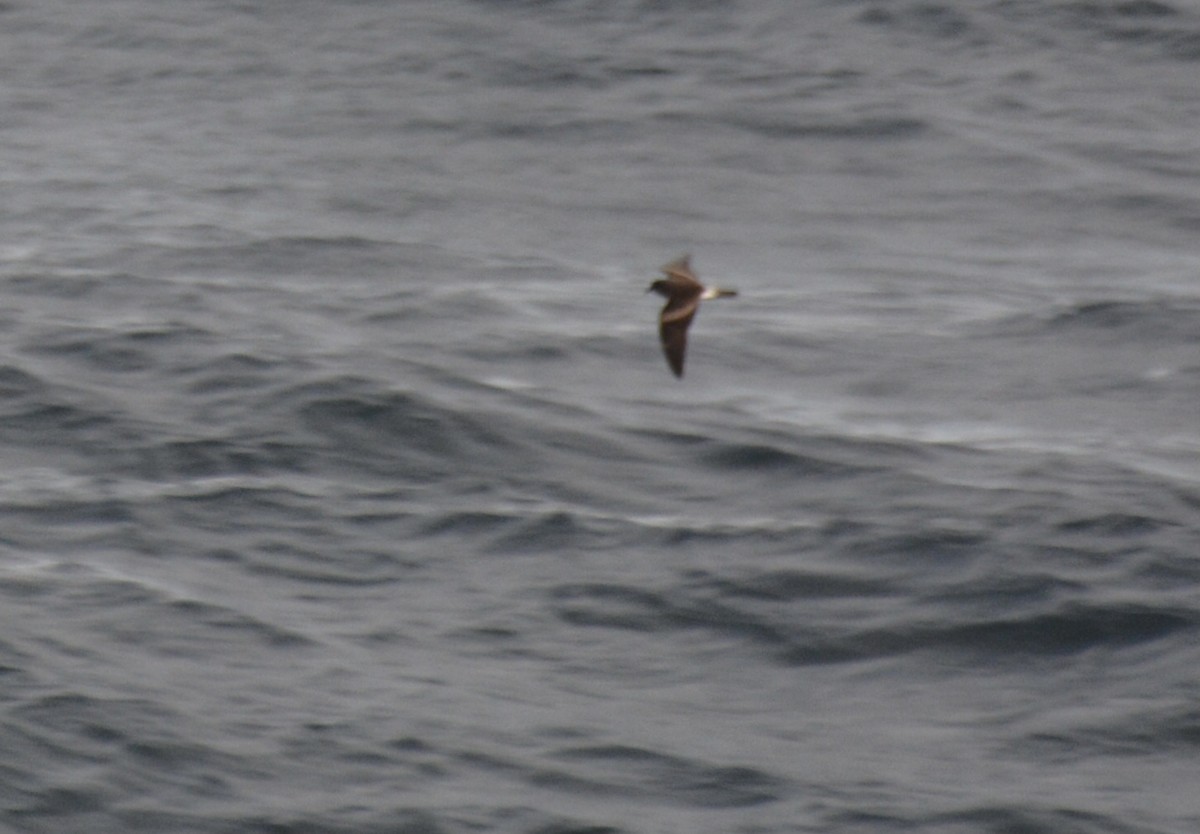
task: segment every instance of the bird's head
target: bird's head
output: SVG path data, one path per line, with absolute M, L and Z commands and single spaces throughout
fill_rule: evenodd
M 669 282 L 664 279 L 657 279 L 649 287 L 646 292 L 656 292 L 665 297 L 669 298 L 671 294 Z

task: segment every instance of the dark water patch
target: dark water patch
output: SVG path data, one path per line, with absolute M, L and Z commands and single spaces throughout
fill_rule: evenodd
M 1134 537 L 1154 533 L 1164 527 L 1164 522 L 1143 515 L 1122 513 L 1110 513 L 1101 515 L 1073 519 L 1061 522 L 1056 525 L 1058 530 L 1064 533 L 1092 536 L 1117 537 Z
M 945 40 L 957 40 L 973 33 L 977 37 L 981 36 L 980 30 L 974 26 L 966 11 L 956 6 L 924 0 L 920 2 L 901 4 L 891 4 L 886 7 L 876 4 L 860 13 L 858 21 L 900 32 L 908 32 Z
M 313 513 L 313 497 L 277 484 L 253 485 L 217 483 L 202 489 L 174 494 L 166 492 L 156 500 L 169 510 L 173 524 L 206 533 L 236 534 L 243 532 L 253 532 L 261 534 L 270 529 L 302 529 L 305 524 L 311 522 Z
M 17 445 L 28 445 L 93 450 L 105 448 L 116 439 L 123 438 L 124 433 L 117 430 L 119 422 L 115 413 L 94 407 L 64 402 L 35 401 L 22 405 L 18 403 L 0 406 L 0 440 Z
M 855 834 L 870 834 L 894 832 L 904 832 L 925 831 L 907 816 L 899 813 L 890 813 L 880 810 L 870 810 L 858 807 L 847 810 L 838 810 L 828 814 L 829 831 L 848 832 Z
M 293 389 L 281 396 L 279 405 L 292 401 L 302 425 L 325 441 L 355 465 L 393 474 L 400 472 L 408 476 L 452 475 L 479 467 L 483 461 L 508 456 L 517 446 L 518 430 L 507 431 L 507 419 L 497 416 L 484 417 L 478 411 L 443 406 L 413 392 L 384 390 L 362 380 L 342 379 Z
M 1200 306 L 1178 299 L 1156 299 L 1137 301 L 1100 299 L 1080 302 L 1057 310 L 1047 316 L 1040 313 L 1020 316 L 1000 322 L 994 335 L 1024 337 L 1046 336 L 1055 338 L 1066 336 L 1077 338 L 1119 338 L 1124 342 L 1146 346 L 1168 345 L 1172 346 L 1200 342 Z
M 180 372 L 189 379 L 186 389 L 189 393 L 199 396 L 205 396 L 226 393 L 240 393 L 261 387 L 277 380 L 286 371 L 297 370 L 297 363 L 293 362 L 285 364 L 247 353 L 231 353 L 213 358 L 207 358 L 201 363 L 181 368 Z
M 677 430 L 636 428 L 624 432 L 634 438 L 647 439 L 657 444 L 675 448 L 675 455 L 685 455 L 708 468 L 741 472 L 756 471 L 800 477 L 841 477 L 862 474 L 896 462 L 899 454 L 910 459 L 917 450 L 896 444 L 831 437 L 793 437 L 766 431 L 751 439 L 729 440 L 701 433 Z
M 1168 591 L 1180 588 L 1200 587 L 1200 563 L 1186 547 L 1175 552 L 1156 551 L 1149 554 L 1136 568 L 1134 574 L 1135 578 L 1148 580 L 1155 587 Z
M 536 653 L 532 652 L 525 647 L 526 636 L 521 628 L 515 626 L 493 625 L 487 625 L 456 630 L 455 635 L 462 638 L 466 644 L 476 647 L 492 658 L 501 657 L 526 658 L 535 657 Z
M 95 612 L 105 613 L 120 610 L 132 611 L 138 609 L 152 607 L 160 603 L 164 598 L 160 591 L 133 580 L 100 578 L 85 568 L 73 568 L 65 571 L 53 580 L 57 595 L 64 608 L 73 608 L 74 612 L 85 616 Z
M 47 496 L 25 495 L 16 498 L 11 504 L 0 502 L 0 516 L 40 526 L 57 526 L 63 531 L 99 526 L 125 525 L 135 521 L 138 509 L 134 503 L 118 498 L 110 498 L 102 495 L 90 500 Z
M 1175 749 L 1186 755 L 1193 755 L 1200 746 L 1200 711 L 1194 704 L 1186 703 L 1165 708 L 1135 709 L 1116 718 L 1101 722 L 1097 721 L 1066 723 L 1052 729 L 1040 728 L 1011 743 L 1014 754 L 1025 756 L 1035 755 L 1065 762 L 1101 756 L 1131 757 L 1160 756 Z
M 482 83 L 504 87 L 522 87 L 553 92 L 574 88 L 582 91 L 599 89 L 606 86 L 608 79 L 601 61 L 597 58 L 574 55 L 564 55 L 545 50 L 529 53 L 524 51 L 495 54 L 489 50 L 489 54 L 478 56 L 474 63 Z M 536 132 L 536 126 L 541 122 L 535 116 L 524 123 L 525 128 Z M 504 123 L 500 135 L 508 125 Z
M 15 708 L 10 715 L 24 731 L 24 739 L 10 738 L 10 753 L 20 752 L 24 766 L 43 775 L 37 779 L 27 781 L 21 796 L 12 796 L 5 805 L 15 813 L 32 819 L 76 814 L 92 810 L 110 811 L 108 806 L 114 796 L 138 794 L 226 800 L 234 796 L 230 780 L 247 775 L 245 765 L 238 757 L 217 751 L 187 737 L 187 722 L 177 713 L 153 701 L 123 698 L 99 698 L 71 692 L 46 696 Z M 57 784 L 52 775 L 64 772 L 92 774 L 94 785 Z M 82 791 L 89 801 L 81 808 L 73 795 Z
M 284 651 L 312 646 L 312 641 L 301 633 L 274 624 L 230 607 L 193 600 L 171 600 L 131 582 L 105 581 L 74 590 L 69 596 L 72 612 L 93 622 L 93 633 L 123 644 L 173 657 L 210 658 L 214 649 L 214 641 L 227 649 Z
M 947 569 L 953 565 L 967 562 L 989 550 L 993 543 L 991 535 L 987 533 L 944 528 L 883 534 L 867 537 L 857 537 L 838 546 L 847 557 L 857 559 L 874 560 L 882 558 L 895 562 L 916 560 L 936 562 Z
M 349 782 L 376 780 L 380 773 L 388 773 L 392 779 L 402 780 L 412 788 L 441 777 L 445 774 L 428 751 L 410 749 L 370 739 L 357 738 L 349 722 L 322 723 L 309 721 L 282 744 L 281 754 L 294 764 L 303 764 L 320 770 L 335 769 Z
M 564 142 L 572 142 L 580 145 L 595 144 L 607 144 L 627 138 L 631 130 L 631 124 L 624 120 L 597 118 L 567 118 L 560 116 L 543 115 L 535 121 L 517 119 L 512 121 L 499 120 L 491 118 L 476 127 L 474 138 L 482 140 L 504 139 L 543 143 L 556 146 Z
M 1200 708 L 1193 704 L 1183 704 L 1173 709 L 1142 713 L 1131 716 L 1113 726 L 1099 730 L 1102 737 L 1143 745 L 1146 752 L 1157 752 L 1165 747 L 1176 746 L 1200 749 Z
M 690 544 L 728 547 L 732 553 L 744 555 L 749 547 L 759 545 L 785 548 L 794 552 L 804 552 L 819 544 L 820 537 L 806 520 L 800 519 L 793 522 L 775 519 L 721 521 L 701 518 L 683 518 L 676 521 L 657 523 L 648 531 L 643 529 L 630 531 L 635 537 L 634 544 L 642 548 L 649 543 L 648 536 L 653 534 L 657 546 L 676 547 Z
M 1081 595 L 1088 589 L 1084 583 L 1066 580 L 1052 575 L 1035 572 L 1027 572 L 1016 574 L 992 574 L 980 577 L 972 577 L 930 590 L 925 596 L 926 600 L 936 603 L 946 603 L 971 610 L 977 615 L 991 612 L 1000 615 L 1022 607 L 1048 603 L 1072 594 Z
M 509 513 L 494 511 L 461 510 L 444 512 L 420 522 L 418 529 L 423 536 L 433 536 L 445 534 L 455 536 L 459 535 L 470 536 L 493 534 L 517 521 L 517 517 Z
M 506 320 L 515 314 L 515 305 L 505 298 L 494 293 L 481 292 L 472 284 L 468 290 L 462 283 L 456 283 L 420 293 L 398 290 L 360 314 L 360 322 L 390 328 L 405 328 L 411 333 L 429 333 L 428 338 L 438 343 L 444 342 L 447 332 L 459 331 L 465 321 L 478 321 L 484 334 L 500 347 L 509 348 L 509 341 L 497 337 L 485 329 L 492 322 Z M 456 343 L 473 332 L 456 332 Z
M 638 631 L 653 631 L 663 628 L 665 624 L 664 614 L 670 607 L 661 594 L 621 585 L 597 584 L 562 586 L 553 590 L 551 596 L 559 617 L 572 625 L 593 626 L 628 629 Z
M 550 758 L 562 764 L 566 771 L 544 770 L 536 774 L 536 783 L 576 792 L 583 791 L 666 800 L 698 808 L 747 808 L 773 802 L 780 798 L 782 781 L 756 768 L 740 766 L 716 766 L 627 745 L 601 745 L 565 749 L 549 754 Z
M 1157 193 L 1145 193 L 1127 190 L 1105 196 L 1088 195 L 1084 198 L 1099 208 L 1109 210 L 1117 216 L 1149 223 L 1166 225 L 1193 232 L 1200 227 L 1200 201 L 1168 196 Z M 1179 158 L 1165 153 L 1154 154 L 1142 153 L 1131 155 L 1114 152 L 1104 157 L 1120 166 L 1149 173 L 1168 176 L 1181 176 Z
M 303 530 L 293 529 L 287 537 L 259 542 L 239 553 L 239 559 L 249 571 L 263 576 L 285 579 L 315 588 L 323 586 L 368 587 L 393 583 L 406 573 L 410 565 L 392 549 L 384 550 L 351 545 L 331 536 L 317 534 L 304 539 Z M 304 545 L 297 544 L 295 540 L 306 540 Z M 325 546 L 319 545 L 324 538 Z
M 120 252 L 113 257 L 125 267 L 147 275 L 197 275 L 206 276 L 235 274 L 285 277 L 314 277 L 334 280 L 355 278 L 365 273 L 380 274 L 395 274 L 397 270 L 420 265 L 429 269 L 428 257 L 437 252 L 434 248 L 418 245 L 411 248 L 406 245 L 382 242 L 354 236 L 280 236 L 251 241 L 208 246 L 175 247 L 167 246 L 144 246 Z
M 1200 308 L 1175 303 L 1159 302 L 1094 301 L 1080 304 L 1057 314 L 1048 323 L 1049 328 L 1058 332 L 1078 330 L 1134 330 L 1140 335 L 1177 338 L 1185 337 L 1190 341 L 1200 341 Z
M 16 708 L 13 713 L 25 724 L 42 732 L 47 732 L 86 753 L 93 759 L 107 758 L 120 750 L 138 745 L 134 739 L 157 734 L 178 723 L 178 715 L 161 704 L 151 700 L 126 698 L 104 698 L 74 693 L 59 693 L 45 696 Z
M 229 607 L 191 600 L 179 600 L 158 608 L 162 639 L 156 642 L 159 647 L 174 652 L 178 649 L 190 649 L 194 644 L 204 657 L 211 648 L 210 638 L 217 634 L 223 644 L 242 643 L 248 646 L 257 646 L 273 650 L 289 650 L 314 646 L 315 642 L 308 637 L 292 629 L 282 627 Z M 197 627 L 209 633 L 193 643 L 187 636 Z
M 677 630 L 701 630 L 775 647 L 787 643 L 786 633 L 753 613 L 711 598 L 693 598 L 685 594 L 657 592 L 616 584 L 593 583 L 559 586 L 551 592 L 552 603 L 558 616 L 567 623 L 579 626 L 616 628 L 647 632 L 661 632 Z
M 643 428 L 633 428 L 625 431 L 631 436 L 649 439 L 655 442 L 677 447 L 685 450 L 700 447 L 711 442 L 711 438 L 703 434 L 671 429 Z
M 28 663 L 31 657 L 0 636 L 0 668 L 5 671 L 0 674 L 7 674 L 14 671 L 14 667 L 23 666 Z M 7 583 L 13 581 L 13 576 L 6 571 L 0 573 L 0 588 L 4 588 Z
M 0 366 L 0 399 L 7 402 L 17 398 L 27 398 L 41 395 L 50 388 L 42 379 L 20 368 L 9 365 Z
M 1119 649 L 1162 639 L 1196 629 L 1196 617 L 1189 612 L 1174 610 L 1159 610 L 1136 606 L 1099 606 L 1069 605 L 1054 613 L 936 626 L 900 626 L 887 630 L 872 630 L 835 638 L 816 636 L 795 642 L 784 654 L 785 659 L 797 664 L 837 662 L 917 652 L 965 652 L 994 659 L 1028 657 L 1057 658 L 1096 649 Z
M 613 826 L 567 821 L 556 821 L 532 829 L 531 834 L 621 834 L 625 830 Z
M 18 686 L 27 686 L 33 683 L 29 673 L 28 666 L 18 666 L 0 661 L 0 684 L 4 684 L 5 688 L 11 692 L 17 690 Z M 0 580 L 0 589 L 4 589 L 4 581 Z
M 1168 57 L 1185 62 L 1195 62 L 1200 61 L 1200 32 L 1194 31 L 1190 32 L 1155 32 L 1151 40 L 1160 43 L 1164 52 Z M 1195 229 L 1196 219 L 1192 218 L 1191 222 L 1182 225 L 1186 228 Z
M 1134 606 L 1098 606 L 1068 605 L 1054 613 L 940 625 L 905 625 L 840 634 L 777 630 L 780 635 L 778 655 L 783 662 L 798 665 L 818 665 L 849 662 L 921 652 L 965 654 L 997 661 L 1037 658 L 1054 659 L 1098 649 L 1122 649 L 1194 631 L 1199 623 L 1191 612 L 1170 609 L 1160 610 Z
M 520 521 L 504 531 L 491 542 L 489 549 L 502 552 L 528 553 L 533 552 L 553 552 L 567 554 L 603 543 L 603 539 L 586 520 L 571 512 L 555 510 Z
M 0 442 L 14 446 L 29 446 L 42 453 L 70 451 L 88 456 L 101 456 L 107 449 L 135 441 L 139 430 L 127 420 L 121 403 L 114 398 L 94 395 L 86 391 L 52 384 L 48 377 L 32 374 L 20 368 L 9 366 L 0 373 L 0 388 L 7 388 L 7 396 L 0 395 Z
M 200 822 L 215 834 L 453 834 L 465 830 L 496 830 L 490 826 L 462 826 L 454 814 L 445 819 L 427 810 L 402 807 L 372 812 L 365 808 L 347 806 L 328 813 L 294 812 L 281 811 L 272 814 L 250 813 L 243 816 L 228 815 L 218 824 L 208 821 Z M 147 829 L 147 831 L 160 831 L 164 829 Z
M 905 468 L 916 463 L 936 460 L 939 451 L 931 449 L 930 444 L 911 440 L 861 437 L 832 434 L 817 434 L 806 437 L 806 443 L 811 443 L 822 456 L 835 458 L 847 467 L 864 469 Z
M 130 756 L 132 766 L 151 768 L 160 776 L 166 772 L 175 772 L 196 767 L 210 757 L 208 749 L 195 744 L 168 739 L 155 739 L 130 742 L 124 748 L 125 754 Z M 226 780 L 210 777 L 189 786 L 196 796 L 208 798 L 228 798 L 233 795 Z
M 799 477 L 825 476 L 851 474 L 859 470 L 838 462 L 801 454 L 772 445 L 757 443 L 723 443 L 703 451 L 699 457 L 703 463 L 714 468 L 739 471 L 780 472 Z
M 8 810 L 13 820 L 23 820 L 27 818 L 45 818 L 76 817 L 82 814 L 96 813 L 105 810 L 110 802 L 106 791 L 99 787 L 77 786 L 52 786 L 40 791 L 30 805 Z
M 1169 3 L 1158 0 L 1081 0 L 1044 7 L 1043 27 L 1066 35 L 1079 34 L 1124 51 L 1114 52 L 1114 61 L 1166 60 L 1190 63 L 1200 58 L 1200 21 L 1194 13 L 1177 3 Z
M 1112 10 L 1116 15 L 1133 18 L 1149 17 L 1154 18 L 1163 18 L 1178 15 L 1179 11 L 1171 5 L 1157 0 L 1123 0 L 1123 2 L 1117 2 L 1112 5 Z
M 1173 495 L 1180 504 L 1190 510 L 1200 511 L 1200 489 L 1191 489 L 1182 485 L 1177 485 L 1172 490 Z
M 224 257 L 237 262 L 240 268 L 255 274 L 314 274 L 333 277 L 344 274 L 348 263 L 353 263 L 357 271 L 367 263 L 384 270 L 394 269 L 397 263 L 395 246 L 359 237 L 345 236 L 341 237 L 278 237 L 246 244 L 224 253 Z
M 89 633 L 89 645 L 101 641 L 143 653 L 150 652 L 176 658 L 211 658 L 216 645 L 231 651 L 257 651 L 278 652 L 311 646 L 313 642 L 303 634 L 230 607 L 196 600 L 174 598 L 163 591 L 134 580 L 99 578 L 90 570 L 77 570 L 46 578 L 42 582 L 41 611 L 55 615 L 63 624 L 72 623 Z
M 512 342 L 482 347 L 474 347 L 463 350 L 463 355 L 480 361 L 500 361 L 517 363 L 523 367 L 532 364 L 545 364 L 560 363 L 572 355 L 572 350 L 563 346 Z M 610 341 L 608 340 L 582 340 L 581 347 L 588 341 Z
M 123 331 L 105 329 L 73 327 L 69 330 L 39 336 L 35 344 L 26 345 L 26 350 L 34 354 L 69 359 L 90 370 L 111 373 L 134 373 L 159 367 L 173 358 L 195 351 L 198 344 L 210 345 L 215 343 L 215 336 L 208 331 L 191 325 L 175 324 L 156 327 L 146 327 Z
M 551 600 L 558 616 L 570 625 L 624 629 L 651 633 L 678 630 L 700 630 L 748 641 L 772 652 L 789 664 L 828 664 L 921 652 L 962 652 L 994 658 L 1051 657 L 1076 654 L 1094 649 L 1118 649 L 1172 637 L 1196 629 L 1196 618 L 1187 611 L 1136 606 L 1062 604 L 1056 611 L 1013 617 L 1014 608 L 1053 601 L 1063 593 L 1078 589 L 1078 585 L 1048 577 L 1016 578 L 979 585 L 977 579 L 928 594 L 928 604 L 952 603 L 956 609 L 967 609 L 977 618 L 989 611 L 993 618 L 930 624 L 910 620 L 887 627 L 852 631 L 796 623 L 796 613 L 776 606 L 758 611 L 753 603 L 787 603 L 813 600 L 891 599 L 897 592 L 893 582 L 775 570 L 756 577 L 716 578 L 702 572 L 691 575 L 690 587 L 672 592 L 612 584 L 565 585 L 554 589 Z
M 1112 816 L 1067 808 L 1039 808 L 1023 804 L 1019 807 L 1003 806 L 984 806 L 930 816 L 914 822 L 913 831 L 954 834 L 960 832 L 978 832 L 982 834 L 1147 834 L 1146 828 L 1130 826 Z
M 1148 55 L 1189 62 L 1200 59 L 1200 31 L 1194 15 L 1184 15 L 1172 6 L 1150 0 L 1139 0 L 1135 2 L 1097 2 L 1068 4 L 1088 26 L 1113 43 L 1140 48 Z
M 723 596 L 780 602 L 790 602 L 799 600 L 850 597 L 879 596 L 891 594 L 895 590 L 893 584 L 885 580 L 863 578 L 855 576 L 797 570 L 780 569 L 748 574 L 734 578 L 719 577 L 704 571 L 691 572 L 688 578 L 703 587 L 710 588 Z
M 724 118 L 725 124 L 769 139 L 782 140 L 806 140 L 821 139 L 835 141 L 884 141 L 917 138 L 929 129 L 925 120 L 904 116 L 882 117 L 868 117 L 855 120 L 790 119 L 777 113 L 768 114 L 753 112 Z
M 86 298 L 112 287 L 114 281 L 119 284 L 125 281 L 137 281 L 136 277 L 129 275 L 105 276 L 72 274 L 41 273 L 16 275 L 3 279 L 3 285 L 6 290 L 42 298 L 77 299 Z
M 112 456 L 114 463 L 123 458 L 127 460 L 125 468 L 134 476 L 150 481 L 247 476 L 261 476 L 291 472 L 299 473 L 308 470 L 310 462 L 310 450 L 300 444 L 262 439 L 220 438 L 209 437 L 171 440 L 137 449 L 127 449 Z
M 1156 640 L 1195 629 L 1197 620 L 1190 612 L 1136 606 L 1071 605 L 1058 612 L 1033 616 L 1018 620 L 996 621 L 968 624 L 928 634 L 931 646 L 941 644 L 1004 654 L 1062 655 L 1073 654 L 1095 648 L 1119 648 Z
M 233 762 L 232 757 L 216 755 L 204 746 L 184 741 L 174 735 L 173 727 L 179 726 L 179 716 L 155 702 L 128 698 L 102 698 L 73 694 L 46 696 L 13 711 L 25 725 L 86 761 L 111 764 L 119 761 L 122 769 L 150 768 L 157 781 L 168 773 L 220 764 L 228 768 Z
M 34 762 L 46 754 L 59 762 L 92 763 L 103 760 L 114 752 L 128 736 L 131 728 L 152 724 L 163 718 L 163 711 L 151 702 L 134 699 L 103 699 L 67 692 L 43 696 L 12 708 L 11 717 L 24 736 L 22 742 L 10 737 L 11 750 L 21 749 L 27 761 Z

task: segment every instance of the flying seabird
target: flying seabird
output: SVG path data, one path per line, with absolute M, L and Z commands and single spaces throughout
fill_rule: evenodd
M 659 316 L 659 331 L 664 353 L 671 369 L 677 377 L 682 377 L 686 344 L 687 330 L 698 309 L 700 300 L 736 296 L 736 290 L 704 287 L 697 279 L 690 266 L 690 255 L 685 255 L 662 267 L 661 271 L 668 277 L 653 282 L 646 292 L 654 291 L 668 299 Z

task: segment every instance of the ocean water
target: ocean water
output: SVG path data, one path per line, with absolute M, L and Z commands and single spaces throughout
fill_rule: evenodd
M 1192 0 L 886 0 L 478 0 L 354 1 L 6 0 L 0 21 L 0 831 L 55 834 L 127 832 L 664 834 L 792 832 L 982 834 L 1195 834 L 1200 817 L 1200 9 Z M 702 279 L 741 290 L 737 299 L 706 304 L 692 327 L 686 377 L 672 377 L 657 344 L 656 267 L 687 251 Z

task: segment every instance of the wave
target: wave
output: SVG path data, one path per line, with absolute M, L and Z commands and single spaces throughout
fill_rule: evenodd
M 530 778 L 533 783 L 568 793 L 584 793 L 647 799 L 668 800 L 694 808 L 748 808 L 780 799 L 782 780 L 756 768 L 740 766 L 718 766 L 634 746 L 613 744 L 570 747 L 552 751 L 546 757 L 554 765 L 534 771 Z
M 118 328 L 87 328 L 74 326 L 62 331 L 41 334 L 29 351 L 35 355 L 67 359 L 89 370 L 119 374 L 153 371 L 166 372 L 181 356 L 185 361 L 195 351 L 214 347 L 222 341 L 216 334 L 201 327 L 175 322 L 165 322 L 160 324 L 123 326 Z
M 1115 650 L 1197 632 L 1200 621 L 1191 610 L 1134 604 L 1066 603 L 1049 610 L 974 619 L 952 614 L 939 624 L 905 617 L 885 627 L 842 628 L 829 622 L 821 626 L 808 615 L 791 622 L 788 608 L 778 609 L 777 603 L 839 598 L 843 602 L 854 599 L 860 607 L 873 596 L 884 605 L 898 590 L 892 584 L 847 576 L 791 575 L 791 592 L 763 593 L 760 583 L 750 595 L 727 582 L 711 586 L 720 593 L 697 593 L 697 589 L 653 590 L 616 583 L 568 584 L 556 588 L 550 595 L 559 617 L 571 626 L 615 628 L 644 632 L 699 630 L 741 640 L 772 653 L 780 662 L 790 665 L 844 663 L 921 653 L 968 654 L 998 660 L 1060 657 L 1096 649 Z
M 520 433 L 512 430 L 503 416 L 445 406 L 412 391 L 389 390 L 366 380 L 343 377 L 335 380 L 302 385 L 282 393 L 274 405 L 285 404 L 295 414 L 301 428 L 320 441 L 327 461 L 338 459 L 378 472 L 403 472 L 407 478 L 452 477 L 501 458 L 516 464 Z
M 362 236 L 280 235 L 248 240 L 231 231 L 229 237 L 207 246 L 193 243 L 145 245 L 113 251 L 102 257 L 93 259 L 89 265 L 93 270 L 114 267 L 134 273 L 130 280 L 152 281 L 138 276 L 155 276 L 154 282 L 194 283 L 199 277 L 220 285 L 224 276 L 256 276 L 261 280 L 270 277 L 320 277 L 345 283 L 362 274 L 395 274 L 414 268 L 428 269 L 462 262 L 436 246 L 393 242 Z M 353 264 L 353 275 L 346 275 L 347 264 Z
M 961 832 L 1020 832 L 1024 834 L 1146 834 L 1144 827 L 1124 824 L 1119 818 L 1110 815 L 1052 806 L 1040 808 L 1040 803 L 1026 801 L 1017 805 L 995 804 L 980 804 L 958 810 L 929 813 L 897 814 L 877 814 L 858 811 L 839 812 L 831 815 L 830 822 L 836 830 L 860 828 L 871 831 L 921 831 L 933 834 L 957 834 Z
M 988 334 L 998 336 L 1097 337 L 1118 338 L 1134 346 L 1173 345 L 1200 342 L 1200 303 L 1190 298 L 1156 298 L 1139 300 L 1098 298 L 1083 300 L 1053 308 L 1049 311 L 1008 318 L 998 322 Z
M 1120 332 L 1150 343 L 1165 341 L 1174 344 L 1200 341 L 1200 304 L 1181 302 L 1178 298 L 1169 300 L 1132 301 L 1104 300 L 1080 303 L 1056 314 L 1044 324 L 1053 333 L 1085 332 L 1089 331 Z
M 929 129 L 929 124 L 921 119 L 909 116 L 874 116 L 844 119 L 824 117 L 792 118 L 776 113 L 746 113 L 725 114 L 714 120 L 719 123 L 766 138 L 790 140 L 873 141 L 917 138 Z
M 1143 706 L 1104 720 L 1062 716 L 1055 714 L 1055 723 L 1037 722 L 1017 744 L 1038 754 L 1066 762 L 1098 756 L 1134 757 L 1160 754 L 1163 750 L 1173 749 L 1192 755 L 1200 748 L 1200 711 L 1191 703 L 1177 702 L 1163 705 Z
M 999 2 L 969 9 L 944 3 L 917 3 L 871 7 L 858 16 L 859 23 L 897 34 L 923 38 L 931 44 L 963 45 L 980 48 L 1003 45 L 1010 50 L 1037 51 L 1049 41 L 1064 49 L 1085 38 L 1128 50 L 1134 58 L 1190 62 L 1200 60 L 1200 21 L 1194 11 L 1177 2 L 1162 0 L 1083 0 L 1079 2 L 1054 3 L 1031 6 Z
M 311 647 L 317 642 L 299 631 L 280 626 L 231 606 L 210 602 L 186 594 L 179 588 L 115 568 L 99 566 L 103 559 L 94 559 L 88 564 L 58 559 L 44 562 L 0 579 L 0 587 L 36 589 L 42 609 L 57 612 L 60 620 L 86 621 L 93 637 L 89 651 L 104 652 L 109 645 L 128 646 L 165 657 L 210 656 L 215 638 L 229 651 L 263 653 L 260 657 L 275 657 L 274 652 Z
M 1066 16 L 1073 30 L 1095 33 L 1112 43 L 1142 50 L 1149 56 L 1192 62 L 1200 59 L 1200 25 L 1193 10 L 1181 8 L 1180 4 L 1161 0 L 1086 0 L 1082 2 L 1064 4 L 1055 11 Z

